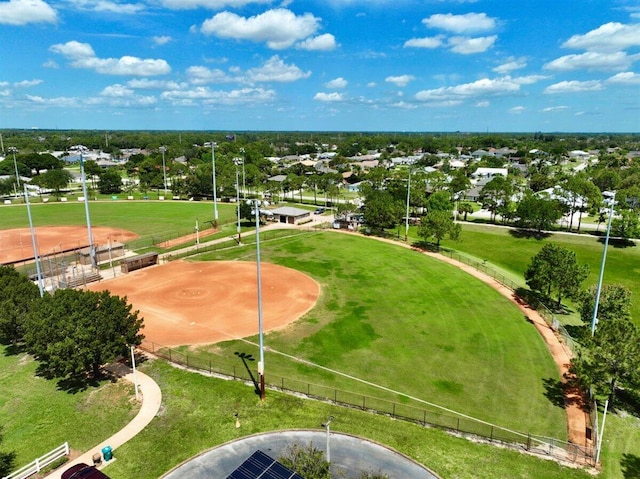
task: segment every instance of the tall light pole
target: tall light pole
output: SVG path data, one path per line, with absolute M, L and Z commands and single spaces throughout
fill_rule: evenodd
M 608 221 L 603 252 L 598 282 L 591 326 L 591 331 L 592 337 L 595 333 L 596 325 L 598 321 L 597 317 L 602 284 L 605 265 L 608 245 L 610 233 L 611 223 L 613 215 L 613 210 L 615 202 L 615 192 L 610 192 L 606 191 L 602 194 L 607 197 L 610 204 L 610 208 Z
M 17 185 L 17 189 L 21 187 L 19 174 L 17 165 L 16 156 L 17 148 L 15 147 L 9 147 L 8 150 L 12 152 L 15 172 Z
M 412 175 L 411 167 L 409 167 L 408 184 L 407 194 L 406 205 L 405 231 L 405 242 L 408 242 L 409 220 L 409 206 L 410 200 L 411 178 L 411 173 Z
M 246 157 L 244 148 L 241 148 L 240 150 L 242 154 L 242 174 L 243 182 L 242 180 L 243 188 L 243 199 L 246 199 L 246 192 L 245 171 L 245 163 Z
M 163 176 L 164 184 L 164 193 L 166 199 L 167 191 L 167 179 L 166 174 L 165 157 L 166 147 L 162 146 L 159 149 L 162 153 Z
M 321 425 L 326 428 L 326 444 L 327 458 L 327 462 L 330 463 L 331 462 L 330 455 L 330 425 L 333 420 L 334 420 L 334 416 L 329 416 L 327 422 Z
M 211 142 L 212 156 L 212 181 L 213 191 L 214 213 L 214 224 L 216 228 L 218 225 L 218 220 L 217 197 L 216 177 L 215 164 L 215 147 L 218 145 L 214 142 Z
M 25 201 L 27 208 L 29 222 L 33 249 L 36 266 L 38 285 L 39 289 L 40 297 L 44 297 L 44 292 L 42 280 L 42 276 L 38 251 L 37 244 L 35 236 L 35 232 L 32 219 L 28 192 L 26 183 L 24 185 L 24 189 Z
M 260 359 L 258 365 L 258 370 L 260 385 L 260 399 L 265 400 L 265 390 L 264 367 L 265 369 L 264 356 L 263 329 L 262 302 L 261 269 L 260 250 L 260 240 L 259 219 L 260 215 L 259 208 L 259 202 L 256 198 L 254 205 L 256 228 L 256 252 L 257 274 L 257 285 L 258 307 L 259 342 L 259 349 Z
M 241 158 L 234 158 L 233 161 L 235 165 L 236 183 L 236 193 L 237 215 L 237 224 L 238 244 L 241 245 L 241 224 L 239 193 L 239 179 L 238 164 L 243 162 Z
M 86 180 L 84 166 L 83 152 L 87 148 L 81 145 L 78 149 L 80 155 L 81 177 L 83 191 L 86 219 L 88 231 L 89 250 L 89 254 L 92 267 L 97 269 L 97 264 L 95 252 L 95 248 L 92 233 L 90 218 Z

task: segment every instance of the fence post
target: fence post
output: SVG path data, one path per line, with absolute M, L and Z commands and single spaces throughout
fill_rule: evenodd
M 212 374 L 212 370 L 211 361 L 209 358 L 209 373 Z
M 458 416 L 457 420 L 457 424 L 456 431 L 458 434 L 460 431 L 460 419 Z
M 427 427 L 426 426 L 426 410 L 424 410 L 423 413 L 423 426 Z
M 335 389 L 334 392 L 334 403 L 337 403 L 337 389 Z
M 364 410 L 366 407 L 366 396 L 363 395 L 363 404 L 362 409 Z
M 493 425 L 491 426 L 490 441 L 493 442 L 493 435 L 494 429 Z
M 393 403 L 392 416 L 392 418 L 395 418 L 395 413 L 396 405 L 397 404 Z
M 65 455 L 69 455 L 69 446 L 68 442 L 65 442 L 64 447 L 65 445 Z
M 527 439 L 527 445 L 526 449 L 528 452 L 531 448 L 531 436 L 529 432 Z
M 36 472 L 39 472 L 40 470 L 40 465 L 39 458 L 35 460 Z

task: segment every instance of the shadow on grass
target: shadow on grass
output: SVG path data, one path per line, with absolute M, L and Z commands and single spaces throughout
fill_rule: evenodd
M 623 238 L 609 238 L 609 244 L 615 248 L 623 248 L 636 247 L 636 243 L 631 240 Z M 601 237 L 597 239 L 599 243 L 604 245 L 605 238 Z
M 6 346 L 4 350 L 4 356 L 15 356 L 26 352 L 26 346 L 22 343 L 13 343 L 7 342 L 9 343 L 1 343 Z
M 544 396 L 555 406 L 562 408 L 566 408 L 566 403 L 564 394 L 565 392 L 564 386 L 561 381 L 553 378 L 543 378 L 543 383 L 545 390 Z
M 636 479 L 640 478 L 640 456 L 632 454 L 624 453 L 621 460 L 620 464 L 622 469 L 623 477 L 626 479 Z
M 256 361 L 251 354 L 247 354 L 243 352 L 237 352 L 237 351 L 233 353 L 241 359 L 254 386 L 254 391 L 259 397 L 261 393 L 260 385 L 248 365 L 248 361 Z
M 550 237 L 551 235 L 550 233 L 539 231 L 527 229 L 519 228 L 509 229 L 509 234 L 515 238 L 522 239 L 531 239 L 542 240 Z
M 75 394 L 84 391 L 90 387 L 98 387 L 101 380 L 110 379 L 115 379 L 111 374 L 102 374 L 98 377 L 96 377 L 85 375 L 69 376 L 61 378 L 44 363 L 39 363 L 36 369 L 36 375 L 45 379 L 50 380 L 57 379 L 57 389 L 71 394 Z
M 615 400 L 617 409 L 626 411 L 628 413 L 635 416 L 635 417 L 640 418 L 640 392 L 628 389 L 616 389 L 616 395 Z
M 518 287 L 515 292 L 519 302 L 523 302 L 529 304 L 534 309 L 538 310 L 542 308 L 545 308 L 555 314 L 562 315 L 567 315 L 575 312 L 562 303 L 559 308 L 557 302 L 557 301 L 542 294 L 536 291 L 533 291 L 523 287 Z

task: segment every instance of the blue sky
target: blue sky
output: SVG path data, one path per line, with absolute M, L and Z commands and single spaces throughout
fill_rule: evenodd
M 0 128 L 172 129 L 187 130 L 457 131 L 640 132 L 640 2 L 627 0 L 308 0 L 10 0 L 0 2 Z

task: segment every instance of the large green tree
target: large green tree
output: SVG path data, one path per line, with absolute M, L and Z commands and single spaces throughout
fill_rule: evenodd
M 623 285 L 613 284 L 615 285 L 603 285 L 600 292 L 600 297 L 598 303 L 598 308 L 597 317 L 599 321 L 606 321 L 616 319 L 631 320 L 631 291 Z M 592 320 L 596 296 L 596 286 L 592 286 L 581 294 L 580 309 L 580 317 L 584 323 L 590 324 Z
M 507 178 L 501 175 L 497 175 L 481 188 L 480 200 L 484 208 L 491 212 L 491 221 L 495 221 L 496 213 L 501 205 L 505 205 L 511 201 L 510 199 L 513 193 L 513 185 Z
M 53 377 L 65 378 L 100 377 L 102 366 L 120 356 L 126 355 L 130 346 L 139 345 L 144 337 L 139 331 L 143 326 L 143 319 L 138 317 L 138 311 L 132 312 L 132 306 L 127 303 L 126 298 L 111 295 L 108 291 L 96 292 L 66 289 L 56 291 L 54 295 L 48 295 L 33 304 L 25 325 L 25 341 L 28 351 L 41 362 L 41 369 Z
M 113 169 L 107 169 L 101 171 L 99 175 L 98 188 L 101 194 L 109 194 L 120 193 L 122 190 L 122 178 L 120 174 L 117 170 Z
M 640 333 L 634 323 L 629 319 L 609 319 L 605 321 L 600 321 L 594 335 L 588 336 L 582 340 L 582 347 L 577 355 L 572 359 L 571 370 L 585 387 L 591 386 L 595 388 L 596 394 L 607 395 L 612 406 L 616 391 L 618 387 L 632 387 L 637 386 L 640 376 Z
M 547 243 L 542 248 L 532 259 L 524 275 L 527 284 L 532 290 L 537 291 L 549 297 L 555 292 L 557 299 L 557 308 L 561 306 L 562 299 L 566 297 L 577 297 L 580 291 L 580 285 L 588 275 L 589 271 L 588 265 L 579 265 L 574 252 L 553 243 Z
M 418 235 L 427 241 L 435 239 L 437 246 L 439 246 L 442 239 L 447 235 L 452 239 L 458 239 L 461 231 L 461 226 L 454 222 L 451 211 L 434 209 L 429 211 L 426 215 L 422 217 L 418 231 Z
M 22 275 L 11 266 L 0 266 L 0 342 L 5 343 L 14 343 L 19 342 L 23 339 L 25 319 L 33 302 L 40 297 L 38 287 L 25 276 Z
M 54 196 L 59 197 L 61 194 L 61 190 L 67 188 L 73 177 L 67 170 L 61 169 L 52 169 L 33 178 L 32 183 L 37 185 L 43 188 L 53 190 Z
M 562 206 L 558 200 L 552 199 L 545 195 L 529 191 L 519 202 L 515 214 L 518 219 L 518 226 L 525 228 L 532 228 L 539 232 L 551 229 L 562 216 L 563 211 Z
M 331 479 L 331 475 L 329 469 L 330 465 L 324 457 L 324 453 L 312 444 L 305 446 L 295 443 L 286 449 L 284 454 L 279 458 L 279 462 L 283 465 L 306 479 Z
M 386 190 L 380 189 L 367 188 L 365 194 L 364 217 L 365 224 L 373 230 L 380 232 L 386 229 L 392 228 L 399 224 L 404 213 L 404 206 L 401 201 L 395 198 Z

